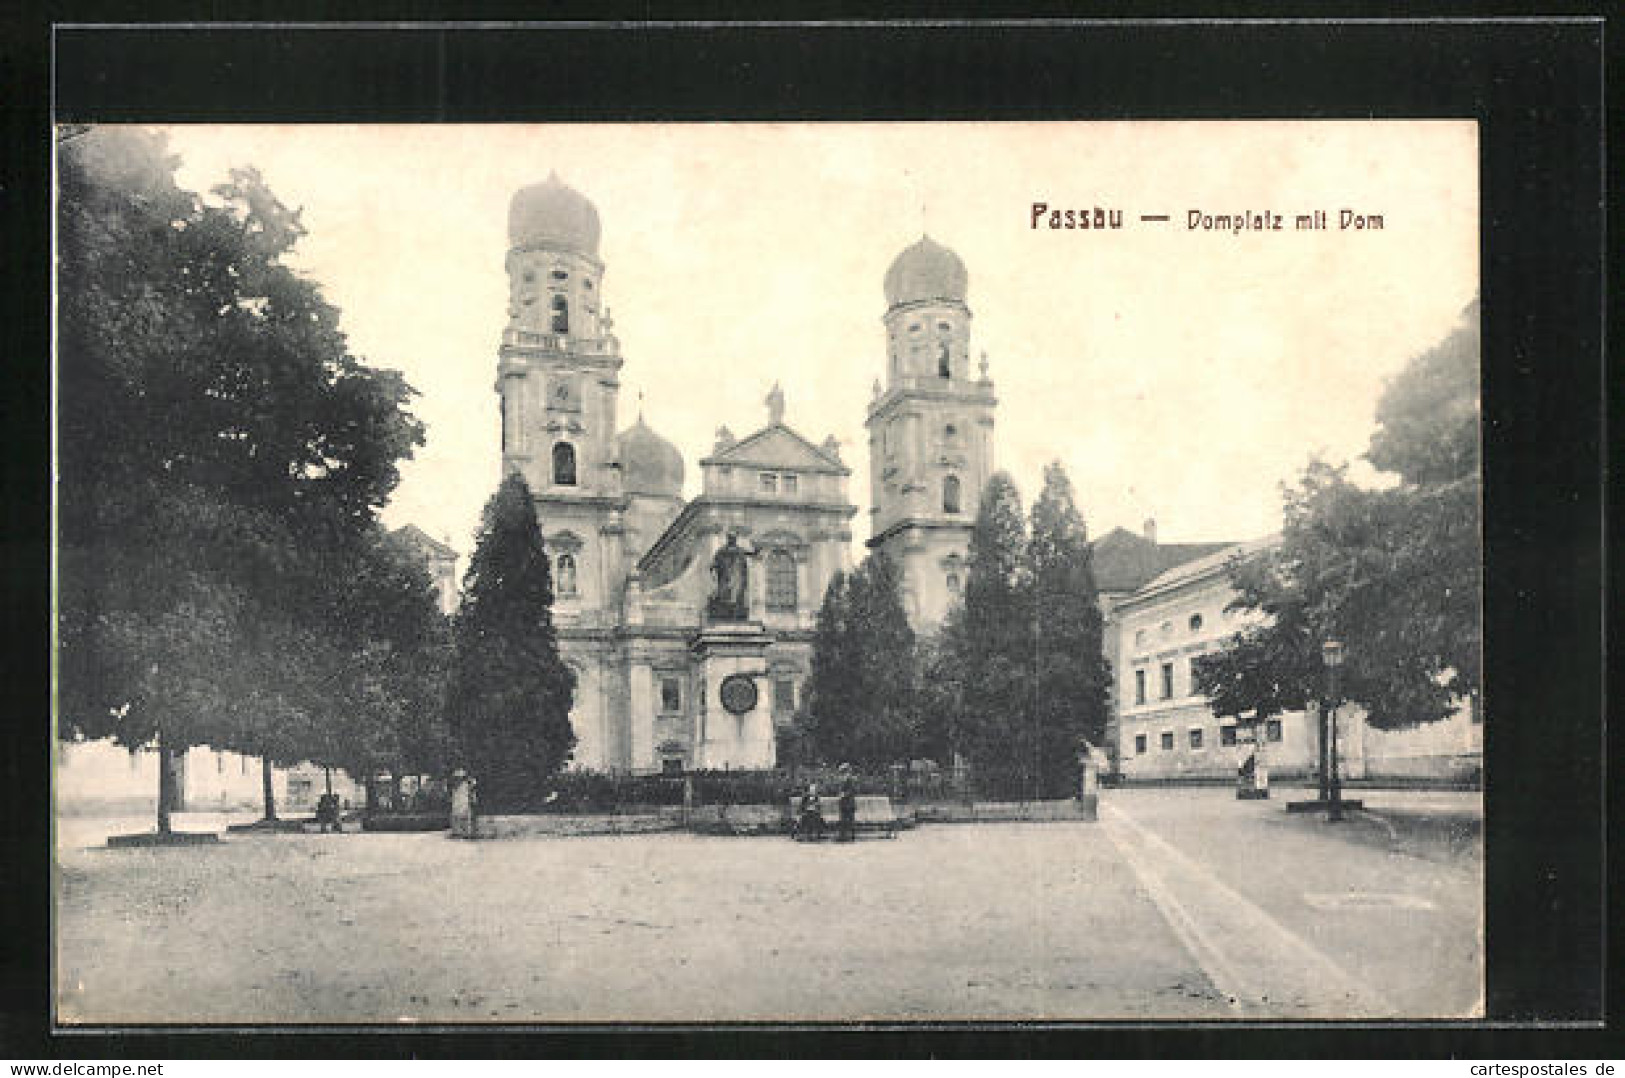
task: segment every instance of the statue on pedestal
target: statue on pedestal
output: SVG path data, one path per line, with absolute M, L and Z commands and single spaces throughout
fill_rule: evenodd
M 725 545 L 713 557 L 711 571 L 715 587 L 707 608 L 708 619 L 714 622 L 739 622 L 748 620 L 749 610 L 748 587 L 748 567 L 746 551 L 738 545 L 736 534 L 729 532 Z

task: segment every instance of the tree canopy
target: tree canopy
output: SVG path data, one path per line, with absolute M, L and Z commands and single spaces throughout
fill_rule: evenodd
M 58 711 L 63 735 L 112 736 L 127 746 L 210 744 L 292 760 L 315 749 L 310 730 L 333 715 L 333 658 L 335 570 L 363 550 L 398 476 L 398 462 L 422 441 L 422 427 L 405 409 L 413 392 L 396 372 L 369 367 L 349 351 L 334 308 L 285 262 L 304 230 L 252 169 L 235 170 L 209 202 L 179 187 L 162 137 L 132 128 L 89 128 L 65 132 L 59 141 L 58 320 Z
M 817 620 L 811 673 L 795 727 L 792 754 L 809 762 L 846 763 L 872 768 L 905 761 L 917 754 L 915 639 L 902 604 L 898 569 L 884 553 L 872 553 L 850 576 L 837 572 L 827 587 Z
M 1379 403 L 1368 459 L 1397 478 L 1393 486 L 1373 490 L 1350 481 L 1347 468 L 1314 461 L 1287 492 L 1281 543 L 1234 566 L 1235 608 L 1265 615 L 1236 636 L 1229 651 L 1198 661 L 1197 678 L 1217 714 L 1266 717 L 1318 698 L 1325 676 L 1320 660 L 1320 643 L 1333 637 L 1346 643 L 1343 697 L 1361 705 L 1375 728 L 1396 728 L 1440 720 L 1478 692 L 1480 683 L 1482 562 L 1479 455 L 1478 328 L 1476 301 L 1444 342 L 1414 358 L 1388 385 Z
M 570 758 L 576 741 L 569 717 L 575 690 L 575 674 L 560 656 L 552 616 L 553 591 L 550 570 L 531 492 L 521 474 L 510 471 L 483 510 L 481 527 L 465 578 L 462 603 L 454 620 L 454 649 L 448 699 L 448 718 L 460 758 L 478 780 L 482 803 L 501 812 L 538 806 L 549 792 L 549 781 Z
M 1104 628 L 1086 526 L 1075 504 L 1071 482 L 1057 461 L 1044 469 L 1044 486 L 1032 509 L 1028 555 L 1032 577 L 1034 614 L 1039 633 L 1036 640 L 1038 731 L 1042 741 L 1039 750 L 1043 785 L 1049 789 L 1070 786 L 1076 777 L 1080 739 L 1099 746 L 1104 742 L 1109 706 L 1110 668 L 1104 656 Z
M 989 478 L 981 498 L 970 541 L 963 607 L 944 625 L 944 645 L 961 670 L 951 723 L 954 748 L 969 760 L 979 781 L 986 789 L 1005 795 L 1032 796 L 1038 794 L 1044 740 L 1035 728 L 1036 652 L 1032 578 L 1027 531 L 1019 492 L 1008 475 L 1000 472 Z

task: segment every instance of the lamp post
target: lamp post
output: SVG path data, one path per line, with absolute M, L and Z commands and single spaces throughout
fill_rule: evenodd
M 1344 656 L 1344 646 L 1340 641 L 1329 639 L 1322 643 L 1322 658 L 1327 671 L 1328 686 L 1326 699 L 1323 705 L 1323 723 L 1327 731 L 1323 753 L 1324 767 L 1322 781 L 1328 803 L 1328 819 L 1342 820 L 1341 790 L 1338 774 L 1337 712 L 1339 699 L 1339 675 Z

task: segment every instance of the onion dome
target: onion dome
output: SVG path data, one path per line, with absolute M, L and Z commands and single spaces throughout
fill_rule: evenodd
M 684 478 L 684 461 L 678 449 L 647 426 L 640 414 L 636 424 L 619 435 L 617 439 L 618 452 L 622 468 L 623 488 L 626 493 L 667 497 L 680 497 Z
M 936 301 L 965 302 L 968 284 L 968 276 L 965 266 L 954 252 L 938 244 L 926 236 L 897 256 L 886 273 L 884 287 L 888 307 L 894 307 L 915 302 Z
M 512 196 L 509 212 L 509 241 L 513 248 L 543 247 L 562 248 L 597 258 L 601 227 L 597 210 L 587 198 L 560 181 L 556 174 L 550 174 L 545 182 L 525 187 Z

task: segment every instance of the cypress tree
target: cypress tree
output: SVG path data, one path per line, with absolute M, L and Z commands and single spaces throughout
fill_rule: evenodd
M 1039 740 L 1034 737 L 1032 714 L 1035 685 L 1033 674 L 1034 643 L 1031 582 L 1027 564 L 1027 541 L 1019 491 L 1006 473 L 992 475 L 983 492 L 971 538 L 963 613 L 948 638 L 963 679 L 955 725 L 958 750 L 969 758 L 983 792 L 998 796 L 1031 796 L 1037 793 Z
M 836 571 L 828 584 L 817 615 L 810 675 L 794 725 L 795 736 L 790 743 L 793 762 L 811 762 L 824 758 L 828 752 L 843 750 L 849 736 L 848 723 L 851 709 L 848 700 L 852 682 L 845 637 L 848 579 L 844 571 Z
M 1075 505 L 1072 485 L 1058 461 L 1045 467 L 1043 492 L 1033 505 L 1029 549 L 1036 634 L 1034 664 L 1037 683 L 1034 735 L 1037 739 L 1038 785 L 1046 796 L 1062 796 L 1076 787 L 1080 739 L 1099 745 L 1105 737 L 1109 672 L 1103 649 L 1103 624 L 1085 524 Z
M 570 758 L 576 740 L 568 719 L 575 686 L 574 672 L 560 659 L 551 611 L 553 596 L 550 572 L 531 493 L 522 476 L 510 472 L 483 511 L 481 528 L 464 583 L 464 596 L 454 624 L 455 647 L 447 716 L 462 758 L 478 782 L 482 805 L 498 811 L 532 809 L 545 797 L 549 781 Z
M 849 601 L 848 648 L 856 691 L 852 723 L 853 737 L 845 758 L 854 763 L 873 768 L 906 761 L 914 751 L 915 637 L 902 604 L 900 573 L 885 553 L 871 553 L 855 575 Z

